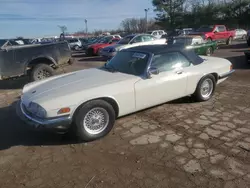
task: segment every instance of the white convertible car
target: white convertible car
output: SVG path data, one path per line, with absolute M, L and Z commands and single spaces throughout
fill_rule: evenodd
M 211 98 L 215 90 L 216 85 L 222 82 L 233 72 L 232 65 L 228 60 L 222 58 L 202 56 L 196 55 L 194 51 L 185 49 L 179 46 L 155 45 L 150 45 L 131 48 L 118 52 L 116 56 L 100 68 L 88 69 L 52 77 L 25 85 L 21 99 L 17 108 L 17 112 L 20 118 L 37 129 L 43 128 L 66 132 L 67 131 L 72 132 L 83 141 L 89 141 L 97 139 L 108 134 L 114 125 L 116 118 L 144 109 L 186 96 L 192 96 L 198 101 L 205 101 Z

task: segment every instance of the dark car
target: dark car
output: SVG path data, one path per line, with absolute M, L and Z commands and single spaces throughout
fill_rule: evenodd
M 16 42 L 12 40 L 0 39 L 0 80 L 9 79 L 7 78 L 17 77 L 25 75 L 29 75 L 32 82 L 33 81 L 40 80 L 51 76 L 55 74 L 55 70 L 60 67 L 67 64 L 70 64 L 74 61 L 71 58 L 71 52 L 67 42 L 61 42 L 45 44 L 31 44 L 21 45 Z

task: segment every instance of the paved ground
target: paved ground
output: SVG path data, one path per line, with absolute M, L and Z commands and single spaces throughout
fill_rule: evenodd
M 185 187 L 220 188 L 245 188 L 250 187 L 250 84 L 250 65 L 245 64 L 242 51 L 246 47 L 245 44 L 236 44 L 229 48 L 225 47 L 217 51 L 215 55 L 227 58 L 232 62 L 237 70 L 233 76 L 218 87 L 213 99 L 204 103 L 194 103 L 188 98 L 178 100 L 119 119 L 116 124 L 115 128 L 106 138 L 90 143 L 76 143 L 59 135 L 44 133 L 34 133 L 27 130 L 25 125 L 18 120 L 15 114 L 15 103 L 25 79 L 0 83 L 0 188 L 32 187 L 37 188 L 74 187 L 81 188 L 90 187 L 119 188 L 126 187 L 181 188 Z M 69 71 L 99 65 L 83 57 L 78 57 L 78 62 Z

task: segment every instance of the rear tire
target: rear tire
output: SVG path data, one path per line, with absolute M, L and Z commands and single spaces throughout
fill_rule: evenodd
M 74 135 L 76 135 L 78 140 L 81 141 L 85 141 L 87 142 L 99 139 L 107 135 L 112 129 L 114 125 L 116 117 L 115 112 L 112 106 L 112 105 L 105 101 L 101 100 L 95 100 L 88 102 L 82 106 L 80 110 L 77 111 L 74 120 L 73 128 L 72 130 Z
M 54 69 L 50 66 L 46 64 L 39 64 L 35 66 L 34 66 L 31 71 L 30 76 L 30 80 L 32 81 L 36 81 L 40 80 L 53 76 L 55 73 Z
M 87 56 L 93 56 L 94 53 L 92 48 L 88 48 L 87 51 Z
M 198 84 L 195 93 L 193 94 L 193 98 L 198 102 L 206 101 L 212 98 L 213 95 L 215 90 L 216 85 L 216 81 L 214 76 L 210 74 L 208 75 L 207 75 L 202 78 L 201 79 Z

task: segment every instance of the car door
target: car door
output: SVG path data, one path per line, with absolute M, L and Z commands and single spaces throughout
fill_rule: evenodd
M 156 105 L 169 101 L 185 96 L 187 91 L 186 90 L 188 73 L 185 69 L 190 66 L 190 62 L 181 54 L 178 52 L 167 52 L 169 53 L 164 53 L 154 56 L 150 67 L 158 69 L 159 73 L 155 75 L 151 75 L 151 78 L 138 80 L 135 84 L 136 109 L 139 110 L 147 108 Z
M 134 47 L 143 45 L 144 42 L 143 41 L 142 35 L 139 35 L 135 37 L 130 41 L 129 45 L 130 43 L 129 47 Z
M 153 36 L 149 35 L 142 35 L 143 43 L 143 45 L 148 45 L 153 44 L 152 41 L 155 40 Z

